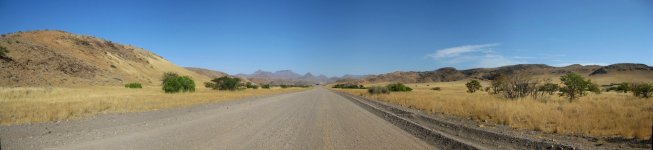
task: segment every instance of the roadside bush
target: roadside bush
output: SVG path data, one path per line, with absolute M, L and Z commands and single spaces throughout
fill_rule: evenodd
M 650 83 L 638 83 L 636 84 L 632 84 L 631 90 L 636 97 L 648 98 L 652 96 L 653 96 L 653 85 Z
M 430 89 L 433 90 L 440 91 L 441 89 L 441 87 L 434 87 Z
M 390 91 L 387 87 L 376 86 L 368 88 L 368 93 L 371 94 L 389 94 L 390 92 Z
M 219 78 L 214 78 L 214 79 L 210 81 L 213 83 L 205 83 L 205 86 L 209 87 L 215 90 L 228 90 L 232 91 L 237 90 L 240 85 L 240 79 L 235 77 L 224 76 Z
M 270 89 L 270 84 L 265 84 L 261 86 L 263 89 Z
M 281 88 L 288 88 L 290 86 L 286 85 L 280 85 Z
M 622 83 L 615 88 L 617 89 L 613 89 L 616 91 L 626 93 L 631 90 L 631 86 L 630 86 L 631 84 L 624 82 Z
M 476 80 L 472 80 L 470 81 L 465 84 L 468 90 L 467 91 L 467 92 L 472 93 L 476 92 L 476 91 L 481 89 L 482 87 L 480 83 Z
M 539 82 L 530 78 L 526 75 L 522 73 L 516 73 L 509 75 L 499 75 L 493 79 L 490 86 L 491 88 L 491 94 L 500 94 L 502 97 L 510 99 L 522 98 L 527 96 L 531 96 L 535 99 L 544 94 L 540 91 L 538 86 Z
M 206 88 L 211 88 L 215 87 L 215 84 L 211 82 L 205 82 L 204 85 Z
M 590 79 L 586 80 L 581 76 L 577 74 L 571 73 L 560 77 L 561 82 L 566 86 L 560 88 L 560 95 L 562 96 L 566 96 L 571 101 L 572 101 L 587 94 L 587 91 L 591 91 L 595 92 L 598 88 L 598 86 L 597 85 L 592 83 Z
M 334 88 L 350 89 L 364 89 L 366 88 L 362 85 L 350 84 L 337 84 L 332 87 Z
M 126 86 L 124 87 L 129 88 L 142 88 L 142 85 L 139 83 L 129 83 L 124 85 Z
M 387 89 L 394 92 L 405 92 L 412 91 L 412 88 L 409 87 L 404 85 L 405 84 L 399 83 L 393 83 L 395 84 L 390 84 L 386 86 Z
M 164 74 L 162 82 L 163 87 L 161 88 L 167 93 L 188 92 L 194 92 L 195 90 L 195 84 L 193 80 L 189 77 L 187 76 L 180 76 L 175 73 L 169 72 Z
M 0 46 L 0 58 L 7 58 L 6 53 L 8 53 L 8 50 L 4 47 Z
M 257 89 L 259 88 L 259 86 L 254 84 L 250 82 L 247 82 L 245 85 L 246 88 Z

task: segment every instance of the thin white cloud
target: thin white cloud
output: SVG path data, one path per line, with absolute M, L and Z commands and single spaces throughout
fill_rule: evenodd
M 430 57 L 434 59 L 438 59 L 456 57 L 461 55 L 467 53 L 482 51 L 488 51 L 489 49 L 490 48 L 495 47 L 501 45 L 497 43 L 493 43 L 491 44 L 471 45 L 467 45 L 442 49 L 438 50 L 434 53 L 429 55 Z
M 535 57 L 521 56 L 514 56 L 511 58 L 518 59 L 537 59 Z
M 427 55 L 434 60 L 438 61 L 440 63 L 450 66 L 460 66 L 458 65 L 473 67 L 482 67 L 480 68 L 496 67 L 515 64 L 524 63 L 526 62 L 514 60 L 517 59 L 526 59 L 531 57 L 522 56 L 508 57 L 501 55 L 493 50 L 493 49 L 501 44 L 497 43 L 490 43 L 492 44 L 468 45 L 460 46 L 442 49 L 438 50 L 431 54 Z

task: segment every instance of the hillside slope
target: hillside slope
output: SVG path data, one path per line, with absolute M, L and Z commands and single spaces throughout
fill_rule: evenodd
M 189 75 L 198 82 L 208 81 L 208 77 L 196 73 L 177 66 L 157 55 L 144 49 L 115 43 L 102 39 L 89 36 L 77 35 L 62 31 L 47 31 L 40 31 L 19 32 L 3 35 L 0 39 L 0 46 L 5 47 L 9 52 L 6 59 L 0 59 L 0 86 L 77 86 L 100 85 L 118 85 L 131 82 L 139 82 L 146 85 L 157 85 L 164 72 L 175 72 L 181 75 Z

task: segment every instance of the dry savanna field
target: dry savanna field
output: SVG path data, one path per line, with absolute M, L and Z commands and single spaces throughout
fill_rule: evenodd
M 122 87 L 112 87 L 107 86 L 103 87 L 67 88 L 18 87 L 14 88 L 4 87 L 0 87 L 0 125 L 18 124 L 76 119 L 84 117 L 90 117 L 94 115 L 108 113 L 138 112 L 169 108 L 179 107 L 233 100 L 255 96 L 263 96 L 304 90 L 306 88 L 282 88 L 274 87 L 271 89 L 249 89 L 237 91 L 221 91 L 204 88 L 198 88 L 194 93 L 183 93 L 167 94 L 163 92 L 159 86 L 147 86 L 140 89 L 130 89 Z
M 651 123 L 653 116 L 653 99 L 636 98 L 630 93 L 604 92 L 600 94 L 590 94 L 572 102 L 565 98 L 557 95 L 552 95 L 536 99 L 529 97 L 513 100 L 504 99 L 486 92 L 466 93 L 465 81 L 450 82 L 406 84 L 414 90 L 410 92 L 393 92 L 389 94 L 370 95 L 365 89 L 336 89 L 342 91 L 372 99 L 394 103 L 406 107 L 413 108 L 432 113 L 439 113 L 472 119 L 486 125 L 499 124 L 508 126 L 517 129 L 541 131 L 548 133 L 552 133 L 598 137 L 619 137 L 645 139 L 649 139 L 651 135 Z M 367 84 L 366 87 L 384 84 Z M 440 87 L 441 90 L 430 90 L 434 87 Z M 481 82 L 485 88 L 489 83 Z

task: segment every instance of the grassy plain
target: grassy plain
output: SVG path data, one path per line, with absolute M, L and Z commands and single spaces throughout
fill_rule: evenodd
M 521 99 L 511 100 L 504 99 L 484 92 L 466 93 L 465 81 L 451 82 L 406 84 L 415 90 L 411 92 L 394 92 L 390 94 L 370 95 L 363 89 L 337 89 L 342 91 L 372 99 L 394 103 L 402 106 L 421 110 L 432 113 L 439 113 L 472 119 L 487 125 L 499 124 L 518 129 L 542 131 L 548 133 L 552 133 L 598 137 L 617 137 L 649 139 L 651 135 L 651 127 L 653 119 L 653 99 L 643 99 L 634 97 L 631 93 L 604 92 L 600 94 L 591 94 L 571 102 L 563 97 L 552 95 L 536 99 L 529 97 Z M 434 87 L 441 87 L 440 91 L 430 89 Z M 364 85 L 367 87 L 385 84 Z M 489 83 L 483 83 L 484 88 Z
M 303 90 L 306 88 L 294 88 L 250 89 L 239 91 L 220 91 L 203 88 L 199 88 L 195 93 L 188 93 L 166 94 L 159 87 L 149 86 L 142 89 L 130 89 L 122 87 L 98 87 L 76 88 L 58 88 L 24 87 L 12 88 L 0 87 L 0 125 L 20 124 L 41 122 L 66 120 L 92 116 L 98 114 L 109 113 L 138 112 L 169 108 L 189 106 L 199 104 L 211 103 L 238 99 L 255 96 L 260 96 L 291 92 Z

